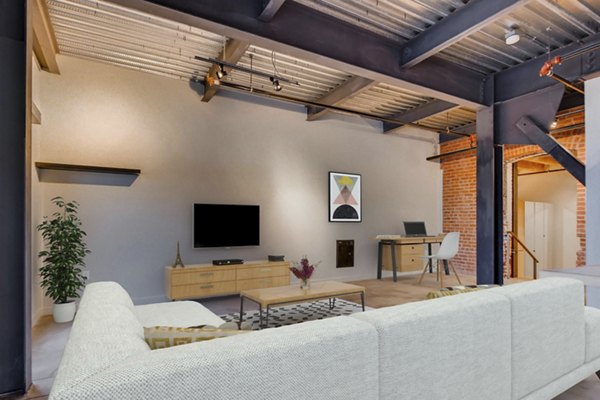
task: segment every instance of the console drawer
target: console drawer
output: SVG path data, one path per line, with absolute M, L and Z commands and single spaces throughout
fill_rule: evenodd
M 237 272 L 237 279 L 242 280 L 273 277 L 289 276 L 290 272 L 287 266 L 263 266 L 261 267 L 238 269 Z
M 171 284 L 174 286 L 195 284 L 211 282 L 234 281 L 236 278 L 236 272 L 235 268 L 230 270 L 205 271 L 173 272 L 171 278 Z
M 282 286 L 286 286 L 290 285 L 290 279 L 289 275 L 287 276 L 271 277 L 254 279 L 242 280 L 237 280 L 237 288 L 236 288 L 238 292 L 245 290 L 263 288 Z
M 235 293 L 236 291 L 236 280 L 231 281 L 208 283 L 193 284 L 181 286 L 173 286 L 171 289 L 171 294 L 170 298 L 174 300 L 189 298 L 196 298 Z

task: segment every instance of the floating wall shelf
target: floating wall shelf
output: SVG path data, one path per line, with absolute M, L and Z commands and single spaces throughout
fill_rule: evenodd
M 118 168 L 112 167 L 81 165 L 41 162 L 36 162 L 35 165 L 38 170 L 38 174 L 40 181 L 55 183 L 63 183 L 86 184 L 99 185 L 122 186 L 130 186 L 141 173 L 141 169 Z
M 114 174 L 131 175 L 139 175 L 142 171 L 139 169 L 117 168 L 113 167 L 91 166 L 85 165 L 63 164 L 58 163 L 36 162 L 35 166 L 40 169 L 45 169 L 67 171 L 87 172 L 102 173 Z

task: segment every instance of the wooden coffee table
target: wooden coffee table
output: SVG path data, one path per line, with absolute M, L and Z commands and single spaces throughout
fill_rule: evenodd
M 361 300 L 362 310 L 365 311 L 365 288 L 360 286 L 334 281 L 312 282 L 310 289 L 300 289 L 299 285 L 287 286 L 259 289 L 243 290 L 240 294 L 240 315 L 239 326 L 241 326 L 243 319 L 244 300 L 247 299 L 259 304 L 259 327 L 268 327 L 269 311 L 273 306 L 303 302 L 311 300 L 330 299 L 330 310 L 335 306 L 335 297 L 345 295 L 360 294 Z M 266 309 L 266 316 L 265 323 L 263 326 L 263 308 Z

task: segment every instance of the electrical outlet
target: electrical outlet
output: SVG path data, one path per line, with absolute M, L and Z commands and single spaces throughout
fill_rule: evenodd
M 88 270 L 84 270 L 82 271 L 82 275 L 86 280 L 86 281 L 90 279 L 90 271 Z

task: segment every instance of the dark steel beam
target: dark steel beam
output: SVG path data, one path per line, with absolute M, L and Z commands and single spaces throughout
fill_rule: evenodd
M 0 131 L 0 226 L 0 324 L 0 396 L 11 393 L 24 393 L 29 383 L 29 336 L 31 331 L 30 300 L 30 280 L 28 259 L 29 249 L 27 210 L 29 205 L 27 180 L 29 136 L 27 136 L 29 119 L 28 95 L 31 66 L 31 35 L 28 31 L 26 7 L 27 1 L 0 1 L 0 85 L 0 120 L 2 124 Z
M 497 19 L 511 12 L 531 0 L 472 0 L 467 4 L 407 42 L 401 48 L 402 59 L 401 64 L 404 68 L 412 67 L 450 46 Z
M 263 7 L 258 19 L 264 22 L 268 22 L 272 20 L 286 0 L 263 0 Z
M 501 179 L 502 170 L 497 171 L 497 167 L 494 134 L 494 106 L 477 111 L 477 127 L 478 137 L 477 150 L 476 205 L 477 209 L 476 222 L 477 239 L 476 254 L 477 284 L 502 284 L 502 274 L 498 274 L 498 269 L 502 268 L 502 264 L 498 265 L 497 248 L 497 231 L 496 216 L 502 209 L 502 202 L 498 203 L 496 197 L 498 173 Z
M 198 2 L 183 0 L 114 0 L 115 3 L 230 37 L 250 41 L 254 44 L 363 77 L 417 91 L 425 95 L 467 106 L 479 107 L 487 101 L 483 91 L 484 75 L 437 57 L 432 57 L 409 69 L 402 69 L 400 52 L 396 43 L 375 34 L 302 5 L 296 2 L 287 2 L 279 11 L 276 18 L 267 23 L 258 20 L 262 7 L 262 0 L 205 0 Z
M 495 102 L 506 101 L 556 84 L 556 81 L 549 77 L 540 77 L 538 73 L 546 61 L 557 56 L 568 57 L 573 54 L 577 55 L 554 67 L 554 72 L 572 82 L 582 78 L 590 78 L 600 74 L 600 36 L 600 32 L 578 43 L 574 43 L 540 56 L 534 59 L 498 73 L 494 76 L 496 89 L 495 94 Z
M 454 108 L 459 105 L 441 100 L 434 99 L 434 100 L 404 112 L 394 114 L 391 118 L 409 123 L 415 122 Z M 400 124 L 383 123 L 383 131 L 386 133 L 404 125 Z
M 558 162 L 574 177 L 585 187 L 585 165 L 574 156 L 543 129 L 529 116 L 524 116 L 516 124 L 517 128 L 524 134 L 534 143 L 540 146 L 546 153 L 550 155 Z
M 376 84 L 373 80 L 358 76 L 354 76 L 332 91 L 326 94 L 316 101 L 317 103 L 329 105 L 338 105 L 347 99 L 355 96 L 370 88 Z M 320 107 L 313 107 L 309 106 L 307 109 L 307 121 L 313 121 L 323 116 L 329 112 L 326 108 Z

